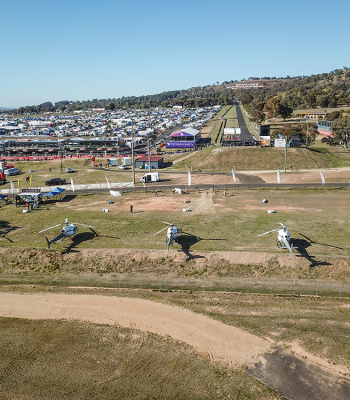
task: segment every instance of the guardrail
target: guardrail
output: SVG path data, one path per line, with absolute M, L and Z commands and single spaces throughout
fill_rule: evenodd
M 108 185 L 107 183 L 87 184 L 74 184 L 74 190 L 74 191 L 94 189 L 111 189 L 115 188 L 134 187 L 134 182 L 122 182 L 120 183 L 111 183 Z M 51 191 L 52 188 L 57 187 L 68 190 L 73 190 L 73 188 L 71 184 L 62 186 L 63 185 L 53 186 L 35 187 L 35 189 L 39 189 L 43 193 Z M 21 188 L 14 188 L 13 191 L 10 187 L 10 189 L 0 189 L 0 194 L 16 194 L 21 193 Z

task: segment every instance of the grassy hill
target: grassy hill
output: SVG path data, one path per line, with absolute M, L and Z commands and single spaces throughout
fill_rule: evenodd
M 284 164 L 285 150 L 281 148 L 232 147 L 231 148 L 212 147 L 196 152 L 185 158 L 183 154 L 169 157 L 174 163 L 173 167 L 177 169 L 187 169 L 196 168 L 209 171 L 228 171 L 233 168 L 237 170 L 266 170 L 283 168 Z M 287 163 L 297 169 L 332 168 L 336 168 L 344 166 L 350 166 L 350 154 L 346 149 L 310 147 L 312 148 L 292 148 L 288 149 L 287 158 Z

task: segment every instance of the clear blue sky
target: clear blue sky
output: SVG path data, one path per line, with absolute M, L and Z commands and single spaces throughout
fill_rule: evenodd
M 199 0 L 103 0 L 99 1 L 53 0 L 2 0 L 0 4 L 1 59 L 0 64 L 0 107 L 15 107 L 40 104 L 46 101 L 102 99 L 133 95 L 153 94 L 169 90 L 180 89 L 255 76 L 310 75 L 329 71 L 346 66 L 350 67 L 350 56 L 347 33 L 350 11 L 350 0 L 264 0 Z

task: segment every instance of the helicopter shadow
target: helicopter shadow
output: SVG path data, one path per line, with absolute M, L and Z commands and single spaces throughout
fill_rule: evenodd
M 70 243 L 64 250 L 61 254 L 74 253 L 79 253 L 79 250 L 73 250 L 82 243 L 87 241 L 92 240 L 96 237 L 102 237 L 106 238 L 119 239 L 118 237 L 100 235 L 94 230 L 90 228 L 90 233 L 89 231 L 77 233 L 73 238 Z
M 296 250 L 299 254 L 298 257 L 303 257 L 309 261 L 310 263 L 309 267 L 312 268 L 320 266 L 330 266 L 331 264 L 327 262 L 323 261 L 319 261 L 315 259 L 316 257 L 309 254 L 307 250 L 310 247 L 314 244 L 322 245 L 343 250 L 343 248 L 326 244 L 320 243 L 313 241 L 304 235 L 300 233 L 300 235 L 304 237 L 306 239 L 293 239 L 293 246 L 295 246 Z
M 197 243 L 203 240 L 228 240 L 226 239 L 205 239 L 185 232 L 181 232 L 181 234 L 178 238 L 178 243 L 181 247 L 181 250 L 177 250 L 182 252 L 189 257 L 185 260 L 188 261 L 195 259 L 205 258 L 204 256 L 196 255 L 192 255 L 191 252 L 191 247 L 195 245 Z

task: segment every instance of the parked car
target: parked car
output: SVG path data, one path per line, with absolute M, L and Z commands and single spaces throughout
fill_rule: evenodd
M 69 167 L 67 168 L 66 169 L 66 173 L 74 173 L 75 172 L 73 168 Z
M 9 175 L 9 176 L 13 175 L 17 175 L 20 174 L 21 171 L 17 168 L 9 168 L 11 169 L 6 169 L 4 170 L 5 174 Z
M 46 185 L 48 186 L 55 185 L 62 185 L 66 184 L 66 180 L 65 179 L 57 178 L 53 178 L 50 180 L 46 181 Z
M 125 165 L 120 165 L 117 167 L 123 170 L 129 169 L 129 166 Z

